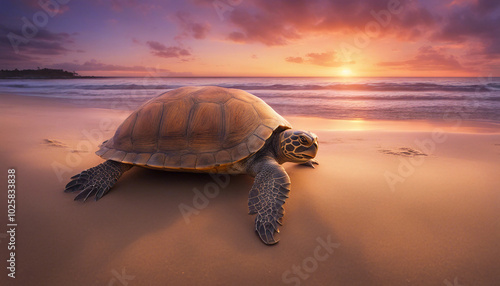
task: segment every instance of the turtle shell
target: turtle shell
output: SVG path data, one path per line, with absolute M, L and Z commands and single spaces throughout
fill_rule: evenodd
M 149 100 L 136 110 L 120 125 L 112 138 L 103 142 L 96 154 L 105 159 L 153 168 L 192 171 L 208 171 L 231 165 L 251 156 L 261 149 L 276 129 L 280 127 L 286 129 L 291 128 L 290 124 L 261 99 L 242 90 L 209 86 L 207 87 L 184 87 L 172 90 Z

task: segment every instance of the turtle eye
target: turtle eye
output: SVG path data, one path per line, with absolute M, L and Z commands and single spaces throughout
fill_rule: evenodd
M 307 144 L 308 142 L 307 138 L 304 136 L 300 136 L 299 139 L 300 143 L 303 144 Z

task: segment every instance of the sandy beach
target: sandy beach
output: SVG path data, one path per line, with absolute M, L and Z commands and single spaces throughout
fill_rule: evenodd
M 62 192 L 71 176 L 103 162 L 95 153 L 99 143 L 109 138 L 131 111 L 88 108 L 46 98 L 0 95 L 0 162 L 5 191 L 8 169 L 16 169 L 16 279 L 7 278 L 7 192 L 1 195 L 0 255 L 3 263 L 0 285 L 487 285 L 499 285 L 500 278 L 500 124 L 468 122 L 329 120 L 316 118 L 286 117 L 295 128 L 310 130 L 319 136 L 318 166 L 314 169 L 287 163 L 285 167 L 292 181 L 292 191 L 285 205 L 286 213 L 277 246 L 263 245 L 254 231 L 254 216 L 248 214 L 247 199 L 253 180 L 246 175 L 213 177 L 202 174 L 169 173 L 136 167 L 126 173 L 101 201 L 74 202 L 74 195 Z M 180 211 L 180 206 L 187 206 L 197 211 L 187 216 Z M 215 184 L 217 188 L 201 199 L 199 194 Z

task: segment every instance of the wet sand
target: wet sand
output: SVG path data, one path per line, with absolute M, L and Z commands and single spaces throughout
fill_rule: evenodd
M 16 279 L 7 278 L 7 192 L 0 196 L 0 254 L 4 265 L 0 285 L 487 285 L 497 285 L 500 280 L 500 125 L 491 123 L 460 122 L 328 120 L 315 118 L 287 117 L 295 128 L 311 130 L 319 136 L 320 148 L 317 158 L 321 164 L 315 169 L 288 163 L 285 167 L 292 181 L 292 191 L 285 205 L 286 213 L 278 244 L 270 247 L 263 244 L 253 230 L 254 216 L 248 215 L 247 198 L 253 179 L 246 175 L 213 178 L 202 174 L 170 173 L 135 167 L 125 174 L 101 201 L 74 202 L 74 195 L 62 192 L 71 176 L 102 162 L 94 153 L 101 141 L 109 138 L 129 112 L 79 107 L 44 98 L 0 95 L 0 156 L 2 176 L 6 182 L 8 168 L 16 168 L 16 217 L 18 225 L 16 232 Z M 179 208 L 192 210 L 188 217 Z M 209 197 L 199 195 L 207 190 Z

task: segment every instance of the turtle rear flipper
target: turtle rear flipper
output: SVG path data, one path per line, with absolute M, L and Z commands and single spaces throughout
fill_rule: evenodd
M 95 194 L 95 199 L 96 201 L 106 194 L 109 190 L 116 182 L 120 178 L 122 174 L 130 169 L 132 165 L 122 163 L 110 160 L 108 160 L 103 163 L 82 172 L 72 177 L 70 182 L 66 186 L 64 192 L 80 192 L 75 198 L 75 200 L 83 199 L 85 201 L 91 196 Z

